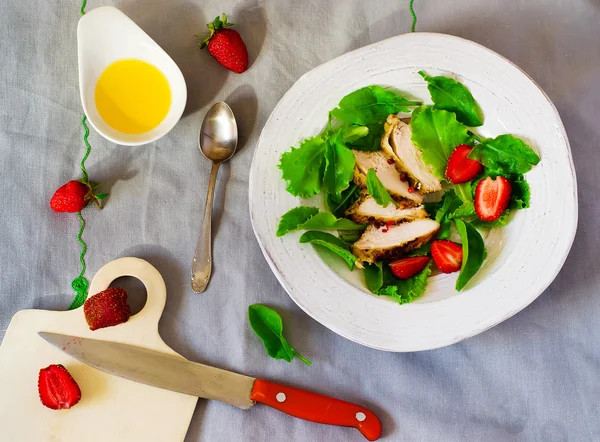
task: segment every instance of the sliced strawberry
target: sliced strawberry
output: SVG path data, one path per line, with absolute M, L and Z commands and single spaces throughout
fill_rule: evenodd
M 498 176 L 495 180 L 490 177 L 481 180 L 476 187 L 474 203 L 476 213 L 481 220 L 486 221 L 495 221 L 503 214 L 508 206 L 512 189 L 510 182 L 502 176 Z
M 390 268 L 392 272 L 397 278 L 402 279 L 407 279 L 417 274 L 422 271 L 429 262 L 430 258 L 426 256 L 419 256 L 417 257 L 402 258 L 389 263 Z
M 431 252 L 433 260 L 442 273 L 451 273 L 461 270 L 463 255 L 462 245 L 453 242 L 448 240 L 436 240 L 431 243 Z
M 77 404 L 81 398 L 81 392 L 79 386 L 64 366 L 54 364 L 40 370 L 38 381 L 38 388 L 40 399 L 43 405 L 54 410 L 68 409 Z
M 445 175 L 448 180 L 455 184 L 461 184 L 472 180 L 482 173 L 483 168 L 482 164 L 475 160 L 469 159 L 468 157 L 473 147 L 464 144 L 456 147 L 450 156 L 448 161 Z

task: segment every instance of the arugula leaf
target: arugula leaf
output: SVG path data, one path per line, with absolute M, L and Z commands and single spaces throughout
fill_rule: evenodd
M 462 202 L 460 206 L 451 212 L 448 217 L 449 219 L 458 218 L 463 218 L 473 216 L 476 214 L 475 211 L 473 199 L 473 195 L 471 186 L 471 182 L 459 184 L 454 186 L 454 189 L 456 194 Z
M 463 258 L 460 273 L 456 285 L 456 290 L 461 291 L 472 277 L 474 276 L 481 267 L 486 257 L 486 251 L 483 239 L 478 231 L 471 224 L 459 219 L 454 219 L 455 225 L 461 238 L 463 251 Z
M 324 171 L 323 182 L 325 189 L 334 201 L 340 201 L 342 197 L 342 192 L 348 188 L 353 177 L 355 162 L 354 154 L 345 146 L 343 136 L 343 128 L 333 134 L 327 141 L 325 152 L 325 157 L 326 163 Z M 355 134 L 350 134 L 351 139 L 355 137 Z M 353 132 L 358 132 L 355 128 Z M 355 127 L 362 128 L 360 126 Z
M 300 206 L 292 209 L 285 213 L 280 219 L 276 233 L 276 237 L 280 237 L 292 231 L 296 230 L 303 224 L 318 213 L 319 213 L 319 208 L 304 206 Z
M 375 85 L 365 87 L 346 95 L 339 103 L 338 107 L 331 111 L 332 116 L 343 123 L 365 125 L 382 124 L 390 114 L 396 114 L 400 112 L 409 112 L 408 107 L 415 106 L 420 103 L 409 101 L 394 91 Z
M 411 120 L 412 140 L 415 145 L 422 151 L 422 158 L 425 163 L 432 167 L 433 172 L 440 180 L 445 180 L 445 171 L 448 159 L 455 147 L 461 144 L 472 144 L 472 139 L 468 134 L 468 130 L 466 126 L 458 122 L 454 113 L 439 109 L 435 109 L 430 106 L 421 106 L 413 111 Z
M 305 198 L 318 194 L 320 192 L 323 182 L 323 176 L 325 165 L 325 155 L 326 143 L 321 136 L 317 136 L 303 140 L 298 148 L 292 147 L 290 151 L 284 153 L 281 157 L 278 167 L 282 172 L 283 178 L 287 183 L 286 190 L 293 195 Z
M 408 303 L 421 296 L 424 294 L 431 271 L 431 260 L 422 271 L 413 277 L 403 280 L 396 278 L 392 273 L 388 266 L 385 266 L 383 273 L 383 287 L 377 291 L 376 295 L 385 295 L 390 296 L 396 300 L 399 304 L 403 304 Z
M 345 260 L 351 270 L 354 270 L 355 265 L 358 267 L 362 267 L 358 259 L 351 253 L 350 248 L 342 239 L 328 233 L 317 231 L 308 231 L 301 236 L 299 240 L 300 243 L 310 243 L 324 247 L 335 253 Z
M 368 170 L 366 181 L 367 187 L 368 192 L 379 205 L 386 207 L 391 203 L 396 205 L 395 201 L 392 198 L 389 193 L 380 180 L 377 176 L 373 167 Z
M 343 218 L 338 219 L 333 214 L 326 212 L 319 212 L 318 208 L 312 207 L 301 206 L 292 209 L 283 215 L 280 220 L 276 234 L 278 238 L 290 232 L 303 229 L 307 230 L 311 229 L 332 230 L 364 230 L 367 226 L 355 223 L 347 219 Z
M 355 150 L 370 151 L 377 151 L 381 150 L 381 139 L 384 132 L 384 127 L 383 123 L 376 123 L 361 127 L 368 127 L 368 134 L 364 137 L 353 142 L 349 142 L 349 147 Z
M 248 319 L 252 329 L 262 341 L 269 356 L 275 359 L 282 359 L 291 362 L 295 356 L 303 362 L 311 366 L 311 362 L 296 351 L 286 340 L 283 336 L 283 325 L 280 315 L 275 311 L 263 305 L 257 304 L 253 304 L 248 307 Z
M 529 201 L 531 195 L 529 186 L 523 175 L 518 175 L 509 179 L 512 189 L 511 196 L 508 208 L 510 209 L 517 210 L 524 209 L 530 207 Z
M 383 285 L 383 277 L 382 262 L 371 264 L 366 264 L 364 270 L 365 282 L 367 287 L 372 293 L 377 294 Z
M 540 160 L 539 156 L 526 144 L 520 139 L 508 134 L 504 134 L 493 139 L 487 138 L 473 148 L 468 157 L 479 161 L 487 168 L 499 174 L 506 175 L 521 175 L 531 170 L 532 166 L 537 164 Z
M 455 113 L 458 121 L 472 127 L 483 125 L 483 117 L 482 112 L 469 90 L 462 84 L 450 78 L 441 76 L 431 77 L 424 72 L 419 70 L 419 74 L 428 82 L 428 89 L 431 95 L 435 108 Z
M 340 201 L 338 202 L 334 201 L 328 193 L 326 200 L 326 204 L 328 208 L 335 216 L 340 217 L 344 216 L 346 210 L 352 206 L 356 201 L 359 197 L 361 191 L 358 185 L 353 182 L 351 182 L 348 188 L 342 192 Z

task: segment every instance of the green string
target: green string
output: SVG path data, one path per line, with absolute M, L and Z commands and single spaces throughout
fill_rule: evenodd
M 80 228 L 77 237 L 77 239 L 81 247 L 80 257 L 79 257 L 81 268 L 79 275 L 72 281 L 71 285 L 76 294 L 69 308 L 69 310 L 75 309 L 81 307 L 87 298 L 89 285 L 88 281 L 84 276 L 86 269 L 86 264 L 84 258 L 87 251 L 87 246 L 82 237 L 86 224 L 81 212 L 80 210 L 78 213 L 78 218 L 80 222 Z M 81 121 L 84 131 L 83 141 L 86 147 L 86 151 L 81 161 L 80 166 L 82 173 L 82 177 L 85 182 L 89 182 L 89 177 L 85 167 L 85 163 L 91 151 L 91 146 L 88 141 L 89 133 L 89 129 L 86 123 L 87 117 L 84 115 Z M 88 0 L 82 0 L 80 12 L 82 16 L 85 15 L 85 8 Z
M 415 32 L 416 25 L 417 21 L 417 16 L 414 10 L 413 4 L 414 2 L 414 0 L 410 0 L 409 5 L 409 9 L 413 19 L 411 28 L 411 32 Z

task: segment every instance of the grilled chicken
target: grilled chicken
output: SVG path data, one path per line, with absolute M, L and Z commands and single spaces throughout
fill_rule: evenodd
M 357 223 L 363 224 L 367 224 L 375 222 L 383 223 L 390 222 L 398 223 L 402 222 L 411 221 L 418 219 L 427 218 L 428 215 L 423 206 L 411 207 L 406 207 L 411 204 L 406 204 L 400 203 L 398 207 L 393 205 L 389 205 L 385 208 L 380 205 L 365 191 L 363 191 L 360 198 L 346 211 L 346 216 Z
M 410 251 L 420 247 L 428 242 L 437 232 L 440 226 L 438 222 L 430 219 L 421 219 L 410 222 L 407 222 L 395 225 L 378 227 L 374 225 L 369 226 L 352 248 L 353 254 L 363 261 L 371 263 L 386 259 L 395 259 L 400 257 Z
M 402 181 L 400 174 L 393 161 L 387 162 L 391 158 L 381 151 L 370 152 L 353 150 L 356 161 L 354 177 L 355 183 L 361 187 L 366 189 L 366 175 L 369 169 L 374 168 L 376 175 L 393 198 L 397 200 L 407 200 L 413 205 L 418 205 L 422 203 L 423 199 L 423 195 L 415 189 L 409 193 L 410 184 L 406 181 Z
M 384 126 L 385 132 L 382 138 L 381 145 L 382 149 L 393 159 L 399 170 L 405 171 L 408 175 L 412 185 L 423 193 L 428 193 L 442 190 L 441 184 L 438 178 L 433 175 L 431 168 L 422 161 L 422 153 L 411 141 L 412 132 L 410 126 L 393 114 L 388 117 Z

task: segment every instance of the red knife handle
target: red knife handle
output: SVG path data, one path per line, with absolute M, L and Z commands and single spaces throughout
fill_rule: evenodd
M 365 438 L 371 441 L 377 440 L 381 434 L 381 423 L 375 414 L 368 409 L 352 403 L 318 394 L 263 380 L 256 378 L 250 396 L 251 400 L 264 404 L 297 418 L 320 423 L 357 428 Z

